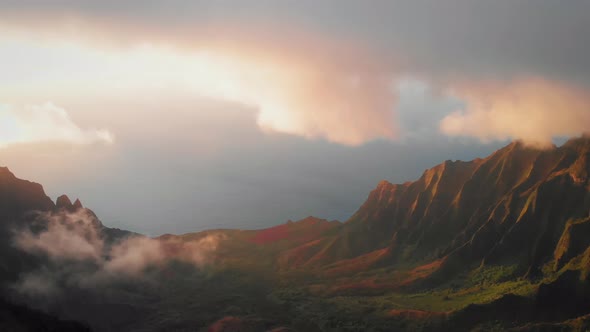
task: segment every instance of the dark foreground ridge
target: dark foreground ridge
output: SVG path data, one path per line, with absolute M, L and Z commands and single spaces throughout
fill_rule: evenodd
M 98 331 L 275 331 L 508 330 L 587 330 L 590 326 L 590 138 L 584 136 L 552 149 L 536 150 L 515 142 L 484 158 L 471 161 L 447 161 L 424 172 L 417 181 L 399 184 L 381 181 L 357 212 L 345 223 L 311 217 L 261 230 L 217 230 L 149 239 L 130 232 L 105 227 L 92 211 L 62 195 L 54 204 L 37 184 L 18 179 L 6 168 L 0 168 L 0 276 L 6 306 L 19 307 L 28 320 L 61 324 L 63 320 L 84 322 L 80 325 L 64 321 L 72 331 L 87 325 Z M 19 320 L 0 315 L 0 328 L 14 324 Z M 63 246 L 53 247 L 59 238 Z M 35 330 L 25 326 L 19 330 Z

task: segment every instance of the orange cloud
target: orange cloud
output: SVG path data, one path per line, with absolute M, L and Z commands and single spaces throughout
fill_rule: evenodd
M 318 138 L 346 145 L 358 145 L 374 139 L 394 139 L 398 133 L 394 111 L 396 101 L 391 60 L 385 60 L 362 45 L 348 41 L 337 41 L 310 33 L 279 27 L 281 34 L 261 28 L 226 25 L 220 26 L 191 27 L 189 32 L 174 34 L 174 29 L 150 33 L 149 42 L 143 39 L 147 31 L 123 24 L 116 32 L 111 25 L 95 20 L 65 20 L 48 34 L 41 28 L 47 24 L 46 18 L 28 28 L 13 22 L 7 23 L 7 40 L 18 40 L 17 46 L 29 51 L 37 49 L 52 55 L 50 66 L 72 74 L 65 76 L 42 70 L 46 62 L 40 61 L 39 71 L 35 73 L 37 86 L 24 81 L 22 90 L 54 91 L 67 89 L 69 95 L 94 93 L 111 94 L 163 93 L 176 94 L 180 92 L 236 102 L 258 110 L 257 124 L 265 131 L 273 131 L 297 135 L 312 139 Z M 23 39 L 31 42 L 23 46 Z M 4 54 L 11 54 L 9 48 Z
M 576 136 L 590 131 L 590 96 L 587 91 L 573 86 L 534 78 L 505 83 L 499 82 L 477 84 L 463 84 L 455 87 L 453 93 L 467 103 L 464 110 L 454 112 L 443 119 L 440 124 L 440 128 L 443 133 L 453 136 L 469 136 L 478 138 L 483 141 L 510 139 L 517 139 L 534 146 L 547 146 L 551 143 L 552 138 L 562 136 Z
M 69 56 L 63 70 L 73 73 L 71 82 L 48 74 L 39 91 L 57 88 L 81 96 L 96 92 L 129 96 L 185 93 L 236 102 L 258 110 L 257 123 L 262 130 L 278 132 L 354 146 L 376 139 L 396 139 L 399 131 L 395 109 L 397 100 L 394 85 L 402 77 L 412 75 L 410 67 L 400 66 L 387 52 L 381 53 L 375 48 L 345 37 L 336 38 L 277 23 L 234 22 L 180 23 L 167 26 L 101 17 L 32 13 L 7 16 L 1 25 L 8 31 L 2 34 L 21 40 L 32 40 L 48 47 L 58 41 L 68 41 L 63 53 Z M 589 130 L 587 93 L 573 86 L 537 78 L 520 79 L 507 83 L 495 81 L 479 82 L 447 82 L 433 73 L 421 72 L 419 77 L 443 90 L 450 85 L 454 96 L 465 102 L 466 108 L 446 116 L 440 123 L 441 132 L 453 136 L 473 136 L 485 141 L 500 139 L 521 139 L 531 144 L 547 145 L 552 137 L 576 135 Z M 83 60 L 77 61 L 72 56 L 79 56 Z M 24 89 L 31 85 L 27 79 Z M 415 63 L 411 68 L 420 68 Z
M 264 130 L 281 132 L 311 138 L 321 138 L 334 142 L 349 145 L 359 145 L 367 141 L 380 138 L 391 139 L 395 138 L 397 131 L 394 115 L 395 95 L 389 75 L 367 72 L 366 68 L 352 67 L 326 62 L 320 58 L 308 59 L 303 55 L 293 55 L 289 56 L 261 54 L 244 50 L 236 50 L 229 52 L 222 50 L 194 56 L 192 65 L 187 66 L 192 77 L 186 82 L 197 92 L 211 97 L 233 101 L 254 107 L 258 110 L 257 124 Z

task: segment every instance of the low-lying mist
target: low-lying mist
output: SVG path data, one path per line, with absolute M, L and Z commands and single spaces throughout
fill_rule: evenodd
M 13 231 L 13 246 L 37 258 L 40 263 L 34 270 L 23 273 L 13 287 L 17 294 L 27 297 L 51 299 L 59 298 L 65 292 L 72 289 L 82 289 L 91 290 L 104 287 L 111 283 L 123 281 L 149 281 L 151 271 L 162 269 L 169 263 L 180 262 L 199 268 L 211 262 L 220 243 L 225 237 L 220 233 L 212 233 L 189 241 L 177 236 L 166 236 L 158 238 L 151 238 L 131 233 L 113 233 L 111 229 L 105 228 L 92 212 L 86 209 L 79 209 L 74 212 L 62 211 L 37 214 L 29 227 Z

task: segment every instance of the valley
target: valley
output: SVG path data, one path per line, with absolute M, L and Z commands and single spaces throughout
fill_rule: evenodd
M 515 142 L 482 159 L 470 161 L 446 161 L 424 172 L 418 180 L 397 185 L 382 180 L 354 215 L 343 222 L 310 217 L 259 230 L 222 229 L 178 235 L 168 234 L 153 238 L 113 228 L 80 203 L 63 196 L 54 204 L 45 194 L 40 185 L 16 178 L 7 168 L 0 169 L 0 275 L 4 297 L 13 306 L 28 306 L 34 315 L 49 315 L 56 318 L 47 325 L 48 330 L 66 330 L 49 326 L 62 320 L 79 322 L 79 330 L 114 331 L 372 331 L 564 330 L 585 331 L 590 325 L 590 137 L 572 139 L 560 147 L 540 150 Z M 27 326 L 18 314 L 0 316 L 0 328 L 27 331 Z

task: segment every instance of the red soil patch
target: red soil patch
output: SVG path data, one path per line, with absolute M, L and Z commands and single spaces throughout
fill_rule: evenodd
M 389 248 L 383 248 L 354 258 L 342 260 L 336 263 L 330 268 L 325 272 L 327 276 L 338 276 L 362 271 L 367 270 L 372 267 L 377 263 L 388 256 L 390 252 Z
M 237 317 L 227 316 L 217 321 L 210 326 L 207 331 L 210 332 L 236 332 L 243 331 L 243 320 Z
M 289 237 L 289 228 L 287 224 L 276 226 L 271 228 L 265 229 L 256 233 L 256 235 L 252 238 L 252 242 L 259 244 L 265 244 L 279 241 L 285 239 Z
M 329 222 L 325 220 L 310 217 L 297 222 L 290 222 L 286 224 L 276 226 L 258 231 L 250 240 L 252 242 L 258 244 L 268 244 L 277 242 L 283 240 L 287 240 L 296 243 L 302 243 L 314 240 L 324 232 L 340 224 L 336 222 Z
M 315 254 L 318 249 L 317 247 L 322 243 L 321 239 L 316 239 L 318 240 L 311 241 L 290 250 L 282 254 L 281 255 L 278 260 L 280 266 L 287 268 L 295 268 L 299 267 L 303 265 Z
M 423 279 L 429 276 L 437 270 L 439 269 L 446 259 L 446 257 L 439 259 L 427 264 L 417 267 L 410 271 L 408 277 L 400 285 L 408 285 L 418 280 Z
M 347 279 L 341 280 L 336 284 L 332 284 L 331 286 L 315 287 L 314 290 L 319 293 L 338 294 L 378 294 L 390 290 L 397 290 L 414 282 L 428 277 L 438 269 L 444 261 L 445 258 L 417 267 L 410 271 L 401 275 L 400 278 L 390 276 L 372 277 L 366 277 L 362 280 L 353 280 Z M 345 265 L 328 270 L 329 276 L 334 277 L 338 275 L 337 272 L 341 272 L 350 271 L 354 268 L 359 270 L 367 264 L 374 262 L 386 253 L 383 249 L 370 253 L 369 257 L 365 257 L 359 262 L 355 261 L 358 257 L 354 259 L 346 261 Z

